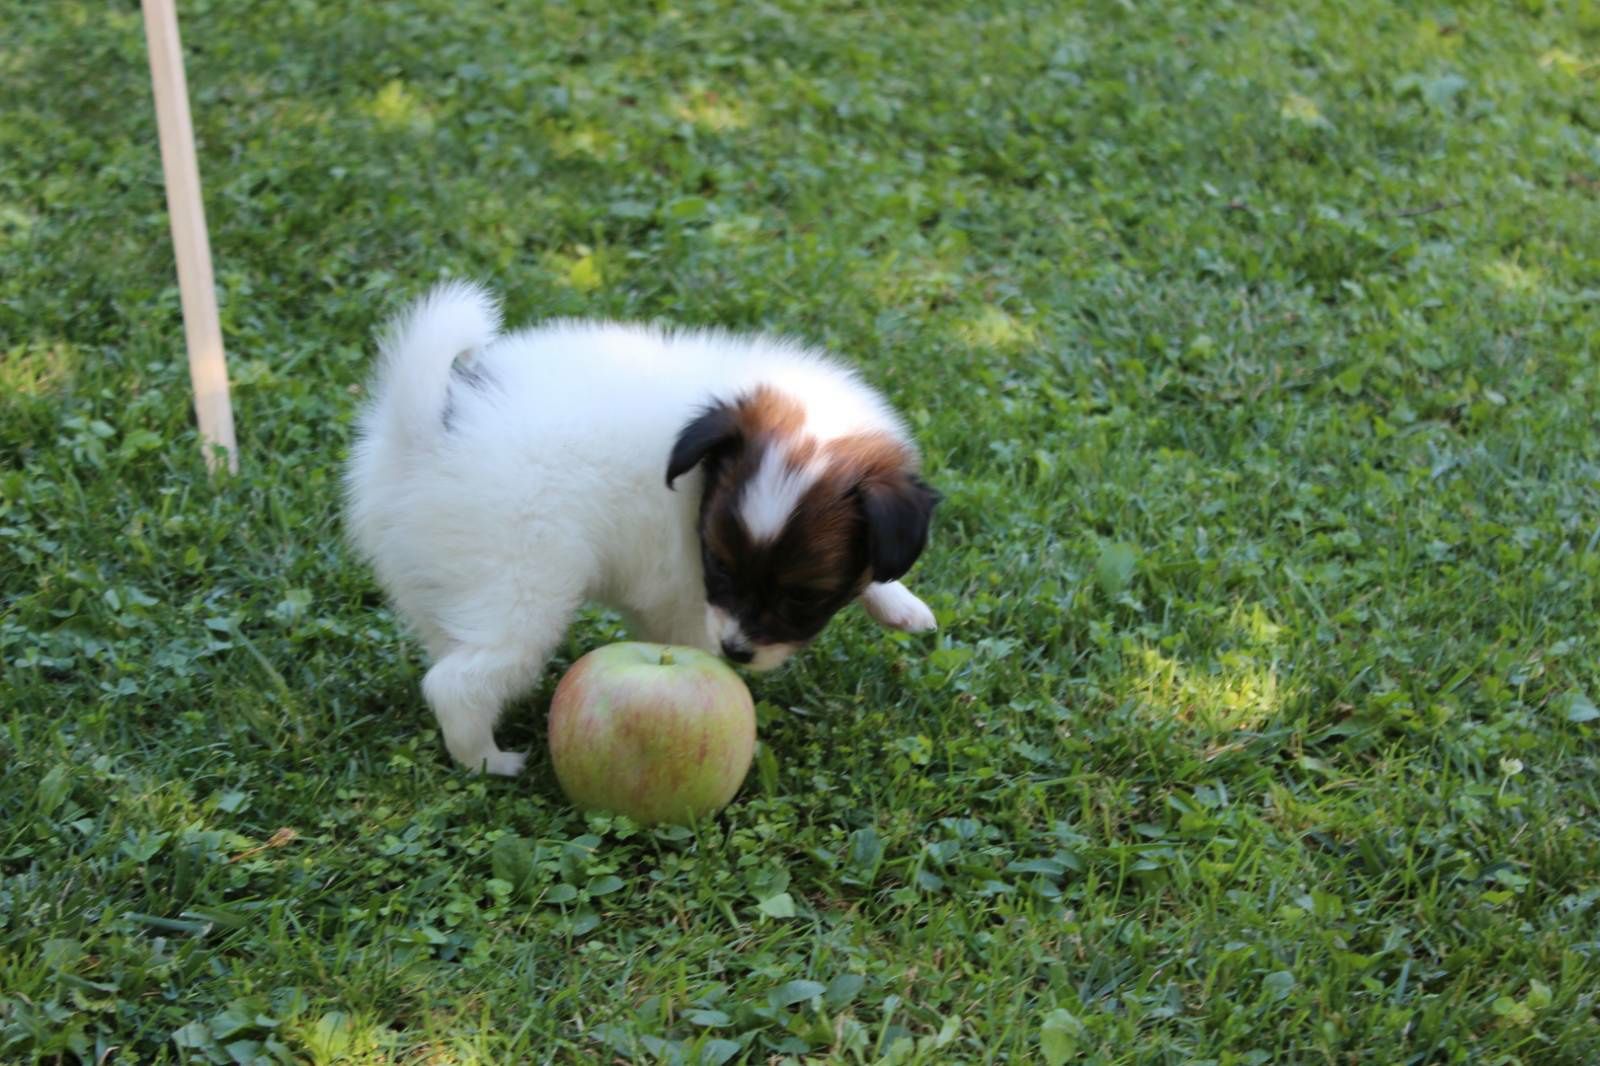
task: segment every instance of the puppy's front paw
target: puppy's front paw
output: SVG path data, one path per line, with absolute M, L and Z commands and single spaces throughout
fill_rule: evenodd
M 936 620 L 930 608 L 898 581 L 869 585 L 860 599 L 869 616 L 884 626 L 910 633 L 921 633 L 936 630 Z
M 511 777 L 521 773 L 529 755 L 524 752 L 495 751 L 488 754 L 484 762 L 484 770 L 490 774 Z

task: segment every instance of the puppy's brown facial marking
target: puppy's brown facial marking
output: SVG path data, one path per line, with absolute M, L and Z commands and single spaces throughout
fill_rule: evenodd
M 729 657 L 747 658 L 755 649 L 779 645 L 796 646 L 812 640 L 837 611 L 861 593 L 870 581 L 892 581 L 907 571 L 925 546 L 929 516 L 939 497 L 915 475 L 915 453 L 887 433 L 863 433 L 821 442 L 806 434 L 804 407 L 775 389 L 761 387 L 734 403 L 713 406 L 683 429 L 669 465 L 669 482 L 695 465 L 703 465 L 706 481 L 700 509 L 700 530 L 707 602 L 737 624 L 737 631 L 721 638 Z

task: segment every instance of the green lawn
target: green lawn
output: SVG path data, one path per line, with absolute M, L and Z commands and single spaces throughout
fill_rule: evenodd
M 602 3 L 180 4 L 245 471 L 210 484 L 196 445 L 138 4 L 0 0 L 0 1061 L 181 1062 L 1595 1063 L 1600 1051 L 1600 7 L 1586 0 L 1461 5 L 1178 3 Z M 479 277 L 505 292 L 510 319 L 601 313 L 787 331 L 846 353 L 907 412 L 946 500 L 912 582 L 942 621 L 936 637 L 891 636 L 851 610 L 794 666 L 756 679 L 763 753 L 735 805 L 700 831 L 646 831 L 568 809 L 539 742 L 559 669 L 620 631 L 591 614 L 501 738 L 536 753 L 522 780 L 475 780 L 452 768 L 417 689 L 423 664 L 340 539 L 338 479 L 377 324 L 443 274 Z

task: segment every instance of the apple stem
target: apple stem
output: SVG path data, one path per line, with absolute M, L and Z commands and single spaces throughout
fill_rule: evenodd
M 665 666 L 674 664 L 674 658 L 670 649 L 664 647 L 660 654 L 659 664 Z

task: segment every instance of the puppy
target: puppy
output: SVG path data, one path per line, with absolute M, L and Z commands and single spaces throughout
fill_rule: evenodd
M 388 328 L 345 475 L 348 532 L 397 611 L 423 642 L 431 664 L 421 685 L 452 757 L 468 769 L 515 775 L 527 756 L 499 750 L 492 732 L 505 704 L 533 687 L 580 606 L 593 601 L 620 611 L 641 639 L 701 647 L 756 669 L 771 669 L 816 637 L 833 615 L 854 600 L 881 624 L 914 633 L 935 628 L 931 610 L 898 581 L 923 552 L 938 494 L 918 476 L 919 458 L 899 417 L 857 375 L 824 355 L 778 339 L 561 320 L 520 332 L 502 333 L 496 300 L 476 285 L 447 282 L 401 313 Z

